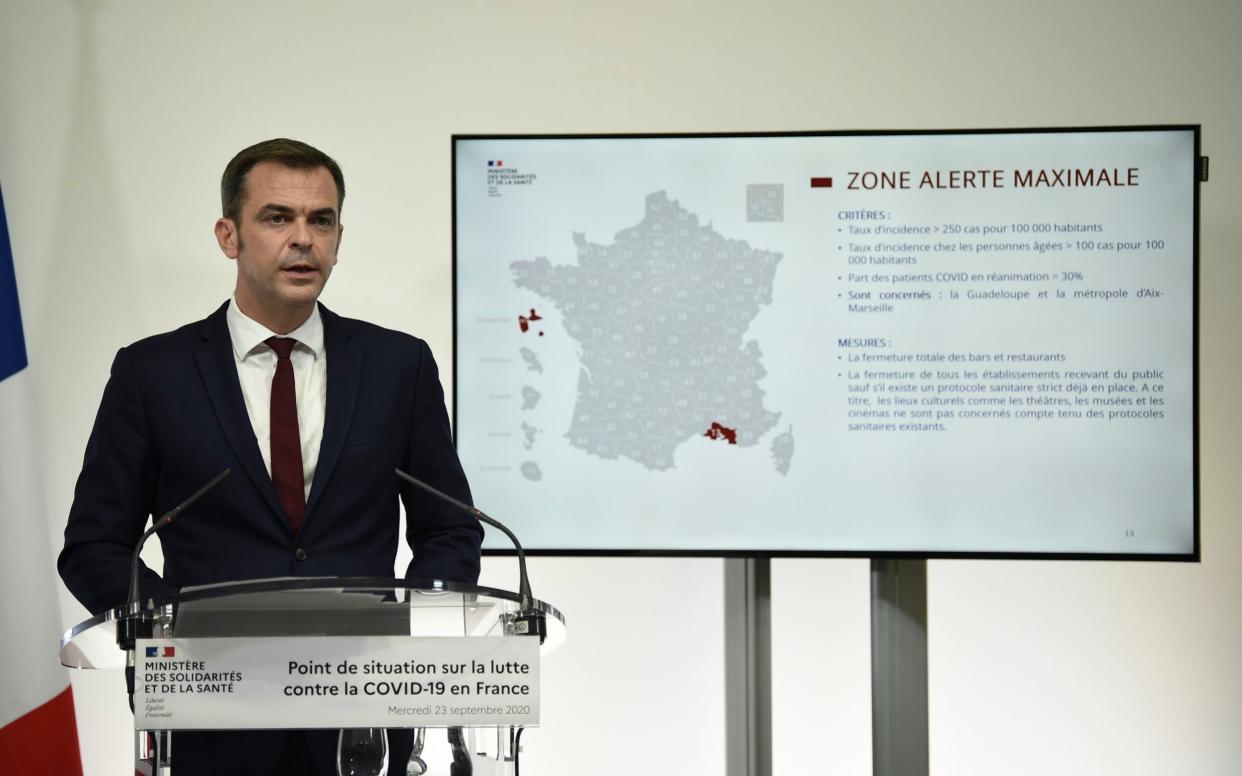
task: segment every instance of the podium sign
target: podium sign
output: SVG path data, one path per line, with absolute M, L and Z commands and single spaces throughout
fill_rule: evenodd
M 528 637 L 473 637 L 337 636 L 333 637 L 211 637 L 138 640 L 135 658 L 135 725 L 139 730 L 439 727 L 458 726 L 530 726 L 539 724 L 539 639 Z

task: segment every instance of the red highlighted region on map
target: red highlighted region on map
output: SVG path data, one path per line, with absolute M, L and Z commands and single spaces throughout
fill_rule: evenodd
M 731 445 L 737 445 L 737 433 L 736 429 L 725 427 L 714 421 L 711 426 L 703 435 L 708 438 L 713 440 L 724 439 Z
M 534 321 L 542 320 L 542 317 L 537 314 L 535 308 L 531 307 L 529 315 L 519 315 L 518 317 L 520 330 L 524 333 L 528 331 L 530 326 L 530 323 Z M 539 331 L 539 336 L 543 335 L 543 331 Z

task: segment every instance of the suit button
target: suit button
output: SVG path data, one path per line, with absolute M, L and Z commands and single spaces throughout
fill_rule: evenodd
M 298 548 L 295 553 L 296 560 L 301 561 L 305 561 L 308 556 L 307 552 L 303 548 Z

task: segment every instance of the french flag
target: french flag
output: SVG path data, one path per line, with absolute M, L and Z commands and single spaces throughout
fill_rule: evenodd
M 59 665 L 56 654 L 57 638 L 61 631 L 56 578 L 46 512 L 39 489 L 39 459 L 35 426 L 34 387 L 30 380 L 25 342 L 3 197 L 0 192 L 0 430 L 0 521 L 5 539 L 0 543 L 0 597 L 7 620 L 21 625 L 0 629 L 0 773 L 9 776 L 82 776 L 72 692 L 66 670 Z
M 146 647 L 145 654 L 146 658 L 163 657 L 175 657 L 175 648 L 166 646 L 164 647 Z

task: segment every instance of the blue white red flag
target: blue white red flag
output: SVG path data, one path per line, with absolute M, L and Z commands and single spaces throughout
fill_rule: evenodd
M 0 193 L 0 533 L 0 606 L 6 626 L 0 629 L 0 775 L 11 776 L 78 776 L 82 774 L 72 694 L 67 671 L 58 664 L 56 646 L 61 624 L 47 513 L 42 509 L 33 388 L 29 379 L 28 359 L 3 199 Z

